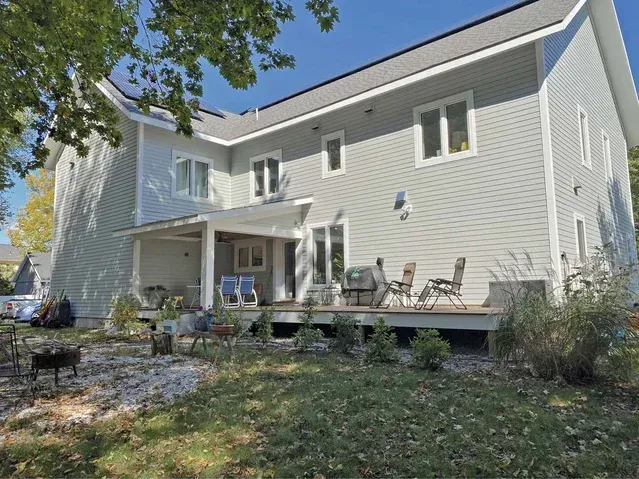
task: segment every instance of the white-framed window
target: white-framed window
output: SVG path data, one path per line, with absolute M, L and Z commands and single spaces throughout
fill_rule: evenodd
M 252 238 L 250 239 L 234 241 L 234 273 L 257 272 L 266 270 L 266 238 Z
M 589 127 L 588 122 L 588 116 L 586 112 L 582 108 L 578 106 L 578 115 L 580 142 L 580 148 L 582 163 L 582 165 L 588 167 L 586 168 L 592 169 L 590 149 Z
M 321 136 L 322 152 L 322 178 L 328 178 L 336 176 L 344 175 L 346 171 L 346 156 L 345 133 L 344 129 L 339 131 Z
M 585 217 L 581 214 L 575 213 L 574 215 L 575 229 L 575 234 L 577 257 L 580 264 L 585 264 L 588 260 L 588 255 L 587 238 Z
M 610 137 L 606 132 L 602 130 L 602 139 L 603 155 L 606 178 L 609 182 L 613 180 L 613 174 L 611 157 L 610 142 Z
M 278 195 L 280 191 L 282 176 L 282 150 L 280 149 L 271 152 L 258 155 L 250 158 L 250 195 L 251 201 L 258 201 L 268 199 Z
M 340 284 L 344 273 L 348 265 L 348 222 L 343 220 L 340 222 L 309 225 L 307 230 L 309 259 L 309 268 L 312 273 L 312 287 L 323 287 Z
M 413 117 L 415 149 L 415 167 L 418 168 L 477 155 L 475 115 L 473 90 L 418 106 L 413 109 L 414 119 Z
M 172 168 L 171 172 L 172 184 L 172 197 L 177 198 L 203 202 L 213 202 L 212 188 L 214 163 L 213 159 L 200 156 L 189 153 L 176 150 L 172 150 Z

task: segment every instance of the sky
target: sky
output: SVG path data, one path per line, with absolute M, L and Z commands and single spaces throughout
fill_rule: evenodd
M 505 0 L 397 0 L 391 3 L 387 0 L 334 0 L 340 11 L 340 21 L 331 33 L 321 33 L 312 16 L 304 10 L 302 1 L 290 1 L 296 9 L 297 19 L 283 26 L 281 35 L 275 46 L 296 57 L 296 69 L 259 73 L 258 85 L 248 90 L 233 90 L 213 67 L 207 66 L 204 70 L 204 99 L 221 108 L 239 113 L 249 108 L 258 107 L 325 80 L 465 23 L 482 15 L 502 8 L 516 2 Z M 617 11 L 636 84 L 639 84 L 639 0 L 615 0 Z M 22 181 L 16 181 L 16 186 L 7 194 L 15 212 L 26 202 L 26 190 Z M 8 239 L 4 231 L 0 231 L 0 243 L 7 243 Z

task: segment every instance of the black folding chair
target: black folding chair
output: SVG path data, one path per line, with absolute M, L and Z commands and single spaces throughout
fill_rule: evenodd
M 415 309 L 427 309 L 432 310 L 441 296 L 445 296 L 456 309 L 467 309 L 461 298 L 462 281 L 466 262 L 466 258 L 462 257 L 455 262 L 455 268 L 452 282 L 441 278 L 429 280 L 425 287 L 422 291 L 415 305 Z
M 392 281 L 386 284 L 386 286 L 381 295 L 379 294 L 380 289 L 371 302 L 371 307 L 380 308 L 384 303 L 388 297 L 392 297 L 397 298 L 401 301 L 405 299 L 409 305 L 413 305 L 411 294 L 416 267 L 416 263 L 412 262 L 413 263 L 408 263 L 404 266 L 402 280 L 400 281 Z M 388 308 L 392 300 L 389 300 L 385 307 Z

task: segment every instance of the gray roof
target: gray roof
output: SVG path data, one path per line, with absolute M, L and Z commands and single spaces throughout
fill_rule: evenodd
M 420 43 L 389 56 L 270 104 L 259 110 L 259 121 L 252 112 L 240 115 L 230 114 L 223 118 L 200 111 L 202 120 L 193 119 L 192 124 L 196 131 L 223 139 L 230 140 L 297 117 L 441 64 L 475 53 L 562 22 L 580 0 L 526 0 L 515 5 Z M 125 96 L 108 81 L 104 80 L 101 84 L 130 111 L 142 113 L 135 105 L 135 101 Z M 172 122 L 171 115 L 160 107 L 152 107 L 150 117 Z
M 18 249 L 13 246 L 9 244 L 0 244 L 0 263 L 11 262 L 20 262 L 22 258 L 22 255 Z
M 51 252 L 47 253 L 28 253 L 30 259 L 36 270 L 38 274 L 42 280 L 50 280 L 51 274 Z

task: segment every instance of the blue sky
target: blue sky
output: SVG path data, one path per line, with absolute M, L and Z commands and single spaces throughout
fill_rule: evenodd
M 302 1 L 291 2 L 297 7 L 298 20 L 284 26 L 282 34 L 277 43 L 277 47 L 296 56 L 296 69 L 260 73 L 257 86 L 248 90 L 232 90 L 213 68 L 206 68 L 204 80 L 204 98 L 219 107 L 238 112 L 267 103 L 371 61 L 464 23 L 476 17 L 513 3 L 505 0 L 396 0 L 390 9 L 388 0 L 334 0 L 340 10 L 340 22 L 330 34 L 320 33 L 312 17 L 304 11 Z M 618 14 L 635 79 L 639 81 L 639 29 L 635 23 L 639 15 L 639 0 L 615 0 Z M 16 186 L 8 196 L 15 211 L 26 202 L 26 192 L 23 182 L 18 181 Z M 9 242 L 4 232 L 0 232 L 0 243 Z

